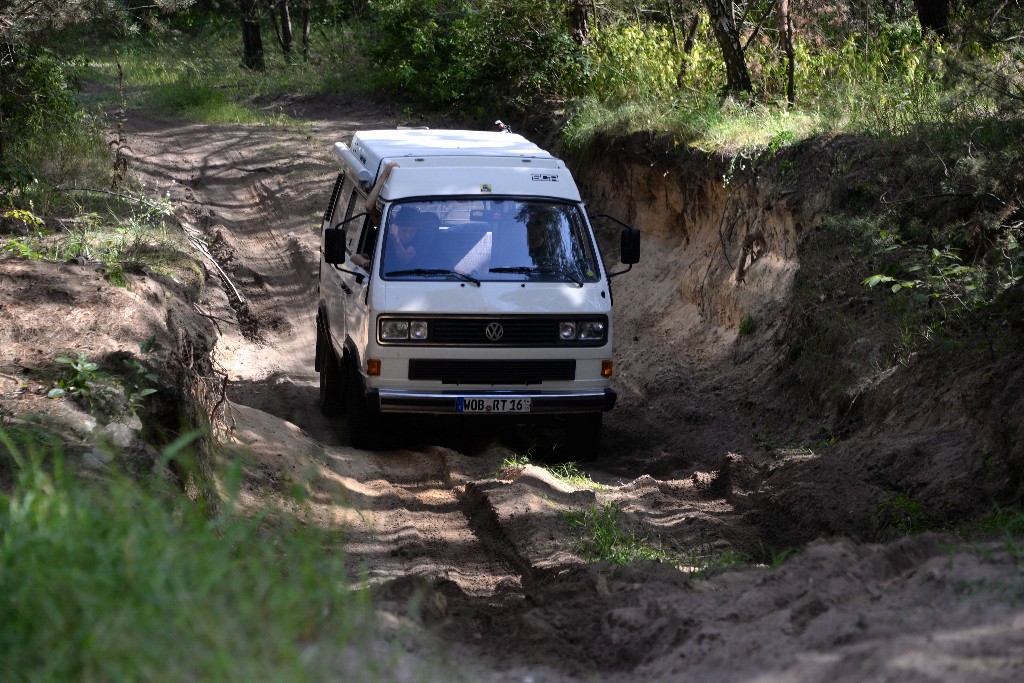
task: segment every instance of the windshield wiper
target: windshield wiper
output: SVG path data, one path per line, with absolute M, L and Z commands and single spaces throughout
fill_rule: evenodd
M 508 267 L 500 267 L 490 268 L 488 272 L 495 273 L 502 273 L 523 274 L 527 275 L 536 274 L 554 274 L 559 275 L 571 281 L 579 287 L 583 288 L 583 282 L 564 269 L 556 266 L 510 266 Z
M 411 275 L 422 276 L 428 276 L 443 275 L 454 276 L 465 281 L 470 282 L 479 287 L 481 284 L 479 280 L 467 274 L 457 271 L 449 269 L 435 269 L 418 268 L 412 269 L 393 271 L 386 273 L 386 277 Z

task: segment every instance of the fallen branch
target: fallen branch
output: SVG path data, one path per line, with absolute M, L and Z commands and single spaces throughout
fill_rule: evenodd
M 217 261 L 208 250 L 202 241 L 192 234 L 194 229 L 190 230 L 187 225 L 183 225 L 190 244 L 210 261 L 224 280 L 230 287 L 239 303 L 245 304 L 246 300 L 240 293 L 233 282 Z
M 152 208 L 162 208 L 159 204 L 147 199 L 99 188 L 83 187 L 55 187 L 54 190 L 67 192 L 74 191 L 90 192 L 101 193 L 114 196 L 118 198 L 146 205 Z

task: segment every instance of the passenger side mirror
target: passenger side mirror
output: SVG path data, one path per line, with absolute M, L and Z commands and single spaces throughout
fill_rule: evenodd
M 333 228 L 326 228 L 324 231 L 324 261 L 329 264 L 336 265 L 344 263 L 345 259 L 345 228 L 340 225 Z
M 622 264 L 632 265 L 639 262 L 640 258 L 640 239 L 641 235 L 639 229 L 628 227 L 623 227 L 620 240 L 621 260 Z
M 600 213 L 591 215 L 591 219 L 598 218 L 603 218 L 608 219 L 623 227 L 620 236 L 620 246 L 621 262 L 629 267 L 620 271 L 607 273 L 610 278 L 629 272 L 634 264 L 639 262 L 640 258 L 640 231 L 634 227 L 630 226 L 614 217 L 607 214 Z

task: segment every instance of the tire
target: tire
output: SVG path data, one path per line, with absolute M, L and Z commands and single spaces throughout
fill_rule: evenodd
M 576 461 L 585 462 L 596 460 L 600 454 L 602 423 L 603 413 L 597 412 L 569 415 L 565 417 L 565 433 L 567 450 L 573 455 Z
M 334 417 L 340 415 L 344 406 L 343 367 L 332 347 L 326 332 L 318 316 L 317 335 L 317 354 L 319 369 L 319 393 L 320 407 L 322 414 L 328 417 Z
M 367 404 L 362 383 L 354 364 L 349 362 L 347 369 L 346 385 L 347 395 L 346 401 L 347 409 L 346 434 L 348 443 L 355 448 L 371 450 L 380 448 L 385 439 L 385 420 L 379 412 L 370 410 Z

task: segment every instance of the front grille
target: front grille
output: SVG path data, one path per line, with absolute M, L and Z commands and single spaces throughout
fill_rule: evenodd
M 503 346 L 543 346 L 558 342 L 558 320 L 542 318 L 506 319 L 495 318 L 449 318 L 430 320 L 430 339 L 433 343 L 447 345 L 496 345 L 486 337 L 486 327 L 495 321 L 500 324 L 503 334 L 497 344 Z
M 405 316 L 387 316 L 391 318 L 426 320 L 428 324 L 428 339 L 424 341 L 390 341 L 380 340 L 382 344 L 395 345 L 440 346 L 512 347 L 592 347 L 605 345 L 607 335 L 598 340 L 578 341 L 564 341 L 559 338 L 559 323 L 565 319 L 580 322 L 600 321 L 604 323 L 607 331 L 607 316 L 575 316 L 567 314 L 558 316 L 466 316 L 457 317 Z M 495 339 L 488 337 L 488 327 L 495 324 L 500 325 L 501 336 Z
M 539 384 L 545 381 L 570 381 L 575 379 L 576 360 L 505 361 L 426 359 L 410 359 L 409 364 L 409 379 L 440 381 L 445 384 L 479 384 L 492 385 L 496 384 L 519 385 Z

